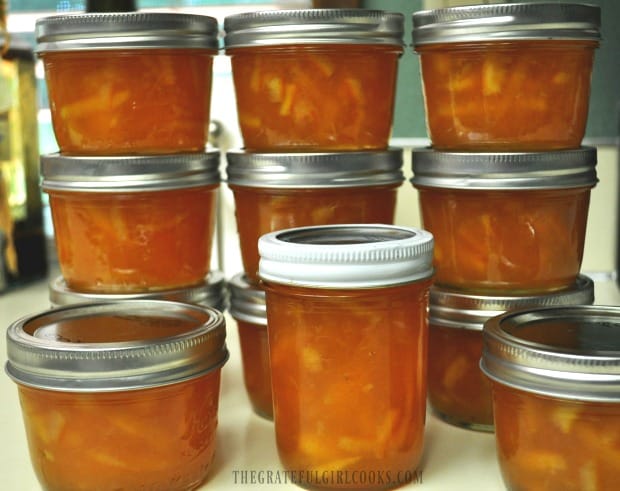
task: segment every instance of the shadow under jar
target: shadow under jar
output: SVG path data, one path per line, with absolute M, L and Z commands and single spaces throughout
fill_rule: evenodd
M 362 9 L 306 9 L 256 12 L 233 15 L 224 19 L 224 47 L 231 60 L 239 123 L 245 148 L 251 151 L 311 151 L 385 149 L 392 129 L 398 62 L 403 50 L 404 19 L 402 14 Z
M 60 151 L 65 154 L 84 155 L 145 154 L 205 151 L 210 114 L 213 58 L 218 50 L 218 29 L 216 19 L 207 16 L 175 13 L 133 13 L 74 14 L 45 17 L 36 22 L 37 52 L 43 62 L 54 131 Z
M 385 489 L 399 486 L 413 479 L 422 456 L 426 405 L 427 322 L 428 292 L 432 275 L 432 235 L 423 230 L 387 225 L 351 224 L 297 228 L 270 233 L 259 238 L 260 276 L 265 287 L 277 450 L 284 469 L 303 472 L 303 486 L 328 488 Z M 370 473 L 377 479 L 360 480 Z
M 227 152 L 227 182 L 234 194 L 236 221 L 244 270 L 250 282 L 257 283 L 259 257 L 257 244 L 260 236 L 273 231 L 294 227 L 350 223 L 374 223 L 393 224 L 396 206 L 397 190 L 404 179 L 402 172 L 403 157 L 401 149 L 390 149 L 385 151 L 316 153 L 252 153 L 241 151 Z
M 528 296 L 486 296 L 444 289 L 434 286 L 430 289 L 429 332 L 428 389 L 430 405 L 437 415 L 448 423 L 479 431 L 493 431 L 493 416 L 491 384 L 479 368 L 483 342 L 482 332 L 485 321 L 507 311 L 530 307 L 592 304 L 594 300 L 594 285 L 590 278 L 580 275 L 574 285 L 566 289 L 547 294 Z
M 273 409 L 271 379 L 271 370 L 269 360 L 269 353 L 265 293 L 262 288 L 249 282 L 244 274 L 236 274 L 229 282 L 230 300 L 230 313 L 237 323 L 239 336 L 243 370 L 244 384 L 254 412 L 259 415 L 269 420 L 273 420 Z
M 440 152 L 429 149 L 413 149 L 413 176 L 411 182 L 418 191 L 422 223 L 435 237 L 435 285 L 475 293 L 518 295 L 542 293 L 570 287 L 579 273 L 582 261 L 591 188 L 596 185 L 596 148 L 583 147 L 578 150 L 523 153 L 470 153 Z
M 64 491 L 82 489 L 148 489 L 154 491 L 181 491 L 195 489 L 207 476 L 215 451 L 221 368 L 228 358 L 225 342 L 225 325 L 223 315 L 216 310 L 176 302 L 155 300 L 126 300 L 122 302 L 93 303 L 68 306 L 29 316 L 13 323 L 7 330 L 7 374 L 17 383 L 32 464 L 43 489 L 47 491 Z
M 510 491 L 533 489 L 539 491 L 579 491 L 590 490 L 611 491 L 617 488 L 620 475 L 620 308 L 608 306 L 567 306 L 518 310 L 486 321 L 483 332 L 484 344 L 481 368 L 491 380 L 495 423 L 497 454 L 504 482 Z
M 81 292 L 124 293 L 181 288 L 200 284 L 209 272 L 214 230 L 217 193 L 220 183 L 218 150 L 207 153 L 164 155 L 160 156 L 68 157 L 58 154 L 44 155 L 41 160 L 42 188 L 49 196 L 56 245 L 61 272 L 69 288 Z
M 584 136 L 589 106 L 590 84 L 595 51 L 600 41 L 600 6 L 564 3 L 515 3 L 457 7 L 413 13 L 413 47 L 419 55 L 428 133 L 434 148 L 444 150 L 490 151 L 530 151 L 578 148 Z

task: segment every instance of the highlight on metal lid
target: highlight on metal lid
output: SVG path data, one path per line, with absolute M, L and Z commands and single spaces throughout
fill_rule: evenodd
M 229 356 L 225 343 L 226 332 L 223 314 L 212 308 L 165 300 L 126 300 L 117 302 L 103 302 L 71 305 L 24 317 L 12 323 L 7 330 L 7 354 L 6 372 L 17 383 L 32 387 L 71 392 L 103 392 L 133 390 L 172 384 L 200 376 L 222 366 Z
M 418 11 L 412 14 L 413 25 L 412 38 L 414 47 L 429 44 L 486 41 L 521 40 L 573 40 L 600 41 L 601 16 L 600 7 L 586 4 L 551 2 L 524 2 L 520 3 L 490 4 L 453 7 L 431 10 Z
M 390 286 L 411 282 L 432 276 L 433 237 L 431 233 L 423 229 L 381 224 L 342 224 L 336 225 L 301 227 L 278 231 L 261 236 L 258 243 L 260 257 L 259 266 L 259 277 L 265 281 L 291 285 L 324 288 L 364 288 Z
M 215 51 L 218 49 L 218 24 L 215 18 L 203 15 L 180 13 L 150 12 L 123 12 L 121 13 L 74 13 L 44 17 L 37 20 L 35 27 L 35 33 L 37 44 L 36 49 L 37 53 L 90 50 L 174 48 L 207 49 Z
M 298 10 L 274 10 L 242 13 L 229 16 L 224 19 L 224 47 L 229 48 L 302 44 L 349 44 L 392 45 L 403 49 L 404 17 L 401 13 L 367 9 L 300 9 Z
M 265 292 L 260 287 L 252 285 L 247 279 L 244 273 L 239 273 L 231 278 L 228 285 L 230 296 L 230 313 L 233 318 L 253 324 L 263 326 L 267 325 L 266 301 Z
M 583 401 L 620 402 L 620 306 L 578 305 L 531 308 L 516 310 L 487 320 L 484 325 L 483 334 L 484 341 L 481 368 L 486 375 L 496 382 L 525 391 L 543 395 Z

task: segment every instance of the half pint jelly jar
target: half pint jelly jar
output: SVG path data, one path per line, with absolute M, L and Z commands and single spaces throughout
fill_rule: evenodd
M 214 455 L 221 368 L 229 356 L 225 344 L 225 324 L 222 314 L 210 308 L 162 300 L 126 300 L 122 302 L 95 303 L 67 306 L 22 318 L 8 327 L 6 373 L 17 383 L 32 464 L 43 489 L 50 491 L 145 489 L 156 491 L 177 491 L 194 489 L 206 479 Z
M 609 491 L 617 489 L 620 476 L 620 338 L 620 308 L 608 306 L 564 306 L 520 310 L 490 319 L 484 325 L 484 346 L 481 368 L 492 381 L 497 453 L 504 482 L 509 490 L 570 491 L 598 490 Z
M 244 274 L 236 274 L 229 282 L 230 300 L 230 313 L 237 323 L 240 343 L 244 383 L 250 402 L 255 413 L 267 419 L 273 419 L 273 410 L 271 380 L 271 370 L 269 360 L 269 354 L 265 292 L 262 288 L 249 282 Z
M 265 286 L 277 449 L 284 469 L 299 472 L 304 485 L 328 488 L 383 489 L 396 487 L 414 479 L 422 455 L 426 405 L 427 322 L 428 292 L 432 276 L 432 235 L 425 230 L 378 224 L 348 224 L 342 225 L 295 228 L 266 234 L 259 240 L 260 276 Z
M 79 155 L 142 154 L 203 151 L 206 145 L 210 113 L 213 58 L 218 51 L 218 29 L 216 19 L 201 15 L 153 12 L 141 13 L 80 14 L 58 15 L 39 19 L 36 24 L 37 52 L 43 62 L 56 141 L 62 153 Z
M 584 275 L 580 275 L 574 285 L 569 288 L 546 294 L 517 296 L 493 296 L 470 294 L 461 291 L 449 290 L 433 286 L 430 292 L 429 325 L 428 390 L 430 406 L 441 419 L 455 425 L 482 431 L 493 431 L 493 417 L 491 385 L 488 379 L 481 371 L 479 366 L 483 343 L 482 332 L 485 321 L 507 311 L 531 307 L 592 304 L 594 300 L 594 286 L 592 280 Z
M 399 56 L 403 53 L 403 14 L 363 9 L 305 9 L 255 12 L 232 15 L 224 19 L 224 47 L 231 60 L 239 122 L 245 148 L 251 151 L 337 151 L 387 148 L 392 127 Z
M 428 133 L 434 148 L 442 150 L 492 151 L 539 151 L 580 147 L 584 135 L 589 107 L 590 85 L 594 56 L 600 37 L 600 6 L 552 2 L 479 5 L 417 12 L 413 14 L 413 47 L 419 55 Z
M 48 288 L 50 304 L 52 308 L 79 303 L 114 302 L 129 300 L 169 300 L 211 307 L 223 313 L 227 306 L 227 289 L 223 273 L 219 271 L 211 271 L 200 284 L 184 288 L 143 292 L 139 293 L 97 293 L 81 292 L 73 290 L 67 286 L 66 282 L 62 276 L 58 276 L 51 281 Z
M 577 150 L 522 153 L 472 153 L 440 152 L 429 149 L 414 149 L 413 154 L 413 184 L 418 191 L 423 226 L 433 234 L 435 239 L 435 285 L 479 293 L 515 295 L 542 293 L 569 287 L 576 279 L 582 262 L 591 188 L 596 184 L 596 148 L 583 147 Z
M 115 293 L 139 292 L 180 288 L 200 284 L 209 271 L 214 229 L 216 201 L 220 182 L 219 167 L 219 151 L 205 153 L 153 156 L 67 157 L 57 153 L 41 157 L 42 188 L 49 196 L 60 270 L 69 288 L 82 292 Z
M 257 276 L 259 259 L 257 243 L 260 236 L 272 231 L 303 226 L 355 223 L 393 223 L 396 206 L 397 191 L 404 179 L 402 171 L 403 158 L 402 149 L 393 148 L 383 151 L 316 153 L 250 153 L 242 151 L 231 151 L 227 153 L 227 165 L 228 184 L 234 193 L 237 225 L 241 252 L 245 273 L 250 281 L 258 282 Z

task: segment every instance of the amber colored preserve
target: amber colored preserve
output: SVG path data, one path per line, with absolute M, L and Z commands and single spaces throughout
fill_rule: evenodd
M 398 61 L 403 48 L 399 46 L 355 45 L 295 45 L 226 49 L 231 59 L 240 128 L 246 149 L 253 151 L 294 151 L 386 149 L 392 126 Z
M 572 189 L 508 190 L 428 189 L 419 187 L 422 220 L 425 228 L 433 234 L 435 239 L 435 283 L 442 286 L 493 293 L 506 292 L 513 294 L 552 291 L 572 285 L 578 275 L 582 262 L 590 194 L 590 187 Z
M 271 370 L 269 360 L 269 352 L 267 327 L 263 325 L 256 325 L 246 321 L 237 320 L 242 360 L 244 384 L 254 412 L 268 419 L 273 419 L 273 410 L 271 380 Z
M 452 423 L 477 429 L 493 429 L 493 414 L 491 394 L 491 385 L 488 378 L 483 374 L 479 367 L 482 350 L 482 334 L 480 330 L 459 329 L 437 326 L 431 323 L 429 333 L 428 392 L 431 407 L 443 418 Z
M 213 58 L 217 50 L 167 49 L 117 49 L 109 50 L 42 53 L 54 131 L 61 152 L 68 155 L 102 155 L 170 153 L 203 151 L 207 141 L 207 130 L 209 125 Z
M 277 446 L 282 464 L 287 470 L 304 471 L 304 486 L 363 489 L 391 488 L 411 480 L 422 455 L 426 404 L 427 315 L 429 278 L 400 286 L 351 290 L 293 287 L 267 282 L 266 293 Z M 354 481 L 370 473 L 377 479 L 371 481 Z M 343 471 L 348 471 L 349 480 L 338 480 Z
M 217 371 L 184 383 L 136 391 L 88 394 L 49 391 L 24 387 L 18 388 L 33 466 L 46 491 L 86 491 L 120 489 L 147 489 L 155 491 L 186 490 L 193 489 L 204 480 L 214 455 L 220 375 Z
M 441 150 L 492 151 L 502 150 L 525 151 L 578 148 L 583 138 L 589 109 L 590 83 L 595 49 L 599 46 L 597 41 L 538 40 L 534 41 L 513 40 L 467 43 L 430 44 L 416 47 L 420 58 L 427 123 L 430 138 L 434 147 Z
M 257 243 L 260 236 L 269 232 L 294 227 L 331 224 L 360 223 L 376 223 L 393 224 L 399 182 L 392 185 L 380 186 L 361 186 L 345 188 L 340 187 L 309 189 L 301 187 L 288 189 L 264 188 L 229 185 L 234 192 L 237 226 L 244 269 L 249 280 L 254 282 L 258 281 L 259 256 Z
M 617 488 L 620 475 L 618 464 L 620 460 L 620 411 L 616 403 L 578 401 L 542 396 L 512 388 L 500 383 L 493 383 L 493 392 L 497 449 L 501 471 L 508 490 L 517 491 L 531 489 L 542 491 L 578 491 L 591 490 L 610 491 Z
M 55 232 L 55 238 L 61 272 L 68 286 L 76 291 L 114 293 L 169 289 L 194 285 L 203 281 L 209 270 L 214 227 L 217 184 L 183 189 L 142 192 L 111 192 L 101 193 L 48 191 Z

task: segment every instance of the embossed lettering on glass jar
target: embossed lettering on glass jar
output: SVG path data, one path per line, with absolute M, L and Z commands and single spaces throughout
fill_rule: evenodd
M 266 234 L 259 239 L 261 281 L 265 284 L 276 438 L 280 459 L 286 470 L 303 471 L 309 486 L 330 488 L 351 487 L 332 476 L 346 472 L 352 475 L 373 472 L 381 475 L 381 480 L 354 483 L 355 488 L 382 489 L 399 486 L 414 476 L 422 454 L 426 403 L 426 364 L 428 292 L 432 276 L 432 236 L 428 231 L 389 225 L 349 224 L 296 228 Z
M 201 284 L 209 271 L 214 230 L 216 198 L 220 180 L 218 150 L 208 153 L 122 157 L 68 157 L 57 154 L 41 156 L 42 187 L 49 197 L 61 274 L 70 288 L 80 292 L 123 293 L 173 289 Z
M 448 290 L 432 286 L 430 292 L 429 328 L 428 389 L 430 403 L 436 414 L 449 423 L 480 431 L 493 431 L 493 415 L 490 383 L 479 368 L 482 351 L 482 330 L 485 321 L 507 311 L 529 307 L 593 304 L 594 298 L 594 285 L 590 278 L 580 275 L 573 287 L 548 294 L 528 296 L 490 296 L 471 294 L 462 291 Z
M 211 307 L 221 312 L 227 308 L 228 295 L 224 275 L 219 271 L 211 271 L 202 283 L 190 287 L 170 290 L 151 291 L 142 293 L 92 293 L 75 291 L 68 287 L 63 277 L 59 276 L 49 283 L 49 300 L 52 308 L 79 303 L 110 302 L 116 302 L 126 300 L 169 300 Z
M 579 274 L 582 261 L 591 187 L 596 185 L 596 148 L 583 147 L 577 150 L 523 153 L 470 153 L 440 152 L 429 149 L 415 149 L 412 156 L 414 176 L 411 181 L 418 190 L 423 227 L 433 233 L 435 240 L 435 283 L 440 286 L 493 295 L 504 294 L 512 295 L 542 293 L 569 287 Z
M 584 135 L 589 107 L 590 83 L 595 50 L 600 40 L 600 6 L 555 3 L 525 3 L 467 6 L 417 12 L 413 14 L 413 44 L 415 51 L 419 54 L 428 132 L 434 148 L 441 150 L 494 151 L 545 150 L 579 148 Z
M 248 281 L 245 275 L 241 273 L 236 275 L 229 281 L 230 299 L 230 313 L 237 323 L 238 327 L 245 387 L 253 409 L 256 414 L 268 419 L 273 419 L 273 410 L 271 380 L 271 371 L 269 361 L 269 355 L 265 293 L 262 289 Z
M 481 367 L 492 383 L 497 452 L 503 479 L 508 489 L 534 489 L 542 491 L 569 490 L 611 490 L 616 488 L 620 474 L 619 462 L 620 454 L 620 308 L 608 306 L 567 306 L 518 310 L 486 321 L 483 332 L 484 343 Z
M 218 29 L 216 19 L 202 15 L 153 12 L 57 15 L 39 19 L 36 24 L 37 51 L 44 65 L 54 132 L 61 152 L 66 154 L 83 155 L 141 154 L 203 151 L 206 145 L 210 111 L 213 59 L 218 49 Z
M 7 374 L 17 383 L 32 464 L 42 487 L 47 490 L 75 489 L 76 482 L 84 489 L 140 489 L 175 491 L 194 489 L 206 478 L 214 455 L 221 368 L 229 356 L 225 343 L 225 322 L 221 313 L 210 308 L 162 300 L 127 300 L 120 302 L 77 304 L 50 310 L 23 318 L 13 323 L 7 330 Z
M 245 148 L 251 151 L 313 151 L 387 149 L 393 118 L 398 61 L 403 51 L 404 18 L 402 14 L 362 9 L 305 9 L 255 12 L 228 16 L 224 20 L 224 47 L 231 60 L 239 122 Z
M 244 269 L 249 280 L 256 284 L 259 259 L 257 244 L 259 237 L 269 232 L 293 227 L 349 223 L 393 223 L 396 205 L 397 191 L 403 180 L 402 166 L 403 160 L 402 149 L 393 148 L 386 151 L 363 152 L 307 153 L 251 153 L 240 151 L 227 152 L 227 164 L 228 185 L 234 192 L 237 226 Z

